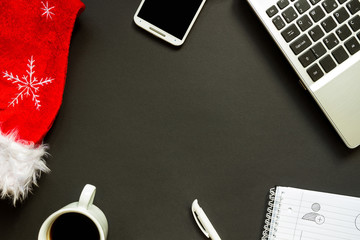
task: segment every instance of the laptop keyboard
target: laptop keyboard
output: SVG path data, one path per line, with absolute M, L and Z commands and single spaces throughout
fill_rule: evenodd
M 276 5 L 271 6 L 266 12 L 269 17 L 284 39 L 289 45 L 301 64 L 306 70 L 310 77 L 315 82 L 360 50 L 360 16 L 357 14 L 360 10 L 360 4 L 359 0 L 279 0 Z

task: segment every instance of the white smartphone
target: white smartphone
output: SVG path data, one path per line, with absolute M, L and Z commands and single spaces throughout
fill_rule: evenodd
M 176 46 L 183 44 L 190 30 L 201 10 L 206 0 L 142 0 L 134 16 L 134 20 L 137 25 L 158 37 Z

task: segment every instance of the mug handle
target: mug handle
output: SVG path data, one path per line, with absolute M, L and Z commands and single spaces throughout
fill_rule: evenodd
M 78 204 L 78 206 L 83 208 L 88 209 L 93 203 L 96 191 L 96 187 L 90 184 L 86 184 L 83 189 L 80 196 Z

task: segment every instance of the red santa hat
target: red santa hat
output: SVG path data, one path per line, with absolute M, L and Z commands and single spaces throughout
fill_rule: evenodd
M 77 17 L 86 6 L 79 0 L 50 0 L 46 1 L 36 0 L 0 0 L 0 103 L 0 198 L 11 198 L 15 204 L 17 200 L 23 200 L 32 189 L 41 173 L 49 171 L 43 158 L 46 153 L 47 146 L 43 143 L 43 139 L 53 122 L 61 105 L 66 76 L 69 45 L 74 24 Z

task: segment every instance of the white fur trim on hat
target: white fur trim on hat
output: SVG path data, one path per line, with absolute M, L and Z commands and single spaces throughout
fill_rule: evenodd
M 37 178 L 41 176 L 41 172 L 49 172 L 50 170 L 46 165 L 43 156 L 47 154 L 46 152 L 47 146 L 42 144 L 36 147 L 35 144 L 24 141 L 16 141 L 16 134 L 13 133 L 6 135 L 0 131 L 0 198 L 12 198 L 14 206 L 19 199 L 21 201 L 26 198 L 29 192 L 31 192 L 33 185 L 37 185 Z

